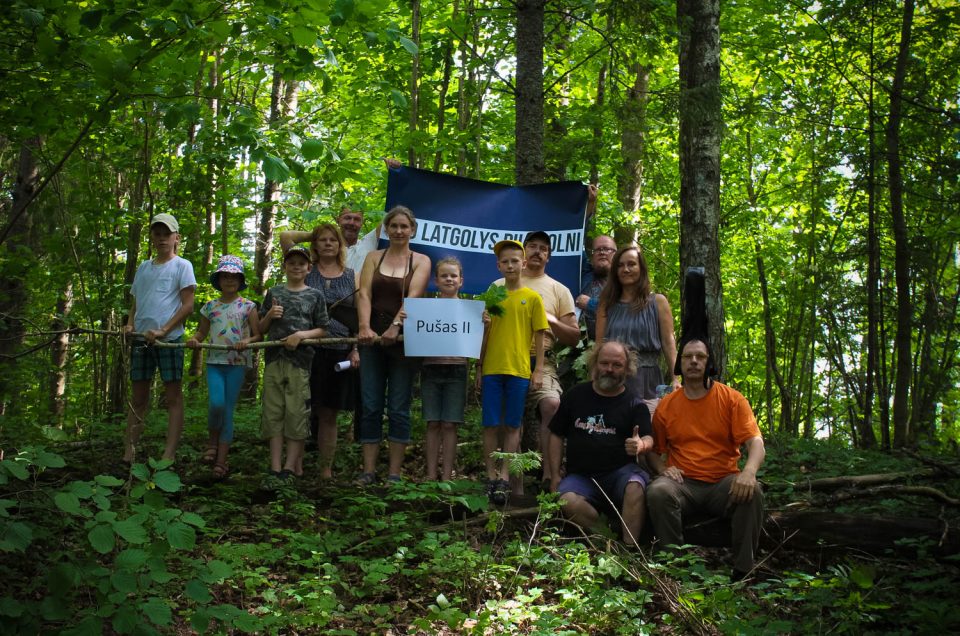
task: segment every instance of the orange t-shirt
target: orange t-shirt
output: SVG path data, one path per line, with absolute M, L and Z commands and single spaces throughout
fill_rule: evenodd
M 682 470 L 685 477 L 710 483 L 716 483 L 728 475 L 739 471 L 740 446 L 749 439 L 761 435 L 750 405 L 740 393 L 724 384 L 714 383 L 706 396 L 696 400 L 688 399 L 682 390 L 671 393 L 660 401 L 654 413 L 653 425 L 656 452 L 668 454 L 667 465 L 675 466 Z

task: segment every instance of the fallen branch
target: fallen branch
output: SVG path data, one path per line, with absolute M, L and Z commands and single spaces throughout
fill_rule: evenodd
M 938 470 L 920 470 L 852 476 L 843 476 L 811 480 L 805 483 L 801 482 L 792 484 L 796 486 L 803 486 L 811 490 L 827 490 L 848 487 L 859 487 L 872 486 L 904 480 L 937 476 Z
M 916 495 L 929 497 L 951 506 L 960 506 L 960 500 L 952 497 L 940 490 L 927 486 L 913 486 L 890 484 L 861 489 L 839 492 L 827 498 L 826 502 L 818 502 L 821 506 L 825 503 L 830 504 L 860 498 L 892 494 L 896 495 Z

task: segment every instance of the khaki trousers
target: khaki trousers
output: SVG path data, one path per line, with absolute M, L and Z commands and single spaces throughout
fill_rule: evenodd
M 755 554 L 763 521 L 763 493 L 758 483 L 751 501 L 738 504 L 729 504 L 729 491 L 736 474 L 731 474 L 715 484 L 686 478 L 680 483 L 668 477 L 660 476 L 650 484 L 647 490 L 647 501 L 652 524 L 661 547 L 684 544 L 682 519 L 685 514 L 699 513 L 731 519 L 734 568 L 741 572 L 748 572 L 753 568 Z

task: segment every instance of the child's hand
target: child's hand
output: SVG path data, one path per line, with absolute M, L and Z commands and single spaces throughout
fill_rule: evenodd
M 298 347 L 300 343 L 304 338 L 302 332 L 298 331 L 282 339 L 284 346 L 287 350 L 294 350 Z
M 249 343 L 249 339 L 242 339 L 236 343 L 233 348 L 237 351 L 242 351 L 246 349 Z
M 265 316 L 273 320 L 277 320 L 282 318 L 283 314 L 283 308 L 279 301 L 274 300 L 272 305 Z
M 185 342 L 185 347 L 193 349 L 197 349 L 201 346 L 199 342 L 195 336 L 193 336 Z
M 396 320 L 403 321 L 406 319 L 407 315 L 404 308 L 401 308 L 395 319 Z
M 543 373 L 539 368 L 531 373 L 530 386 L 531 389 L 538 390 L 542 388 L 543 384 Z
M 156 340 L 161 339 L 164 335 L 163 331 L 159 329 L 152 329 L 144 332 L 144 338 L 148 344 L 153 344 Z
M 489 313 L 485 308 L 482 315 L 482 321 L 485 326 L 489 326 L 491 322 L 491 317 Z

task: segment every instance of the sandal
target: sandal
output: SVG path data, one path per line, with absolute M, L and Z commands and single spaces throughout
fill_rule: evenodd
M 226 479 L 229 473 L 229 465 L 225 462 L 217 462 L 212 469 L 213 477 L 216 480 L 221 480 Z
M 216 460 L 217 456 L 217 450 L 218 450 L 216 446 L 209 446 L 202 455 L 200 459 L 201 463 L 208 464 L 214 464 Z

